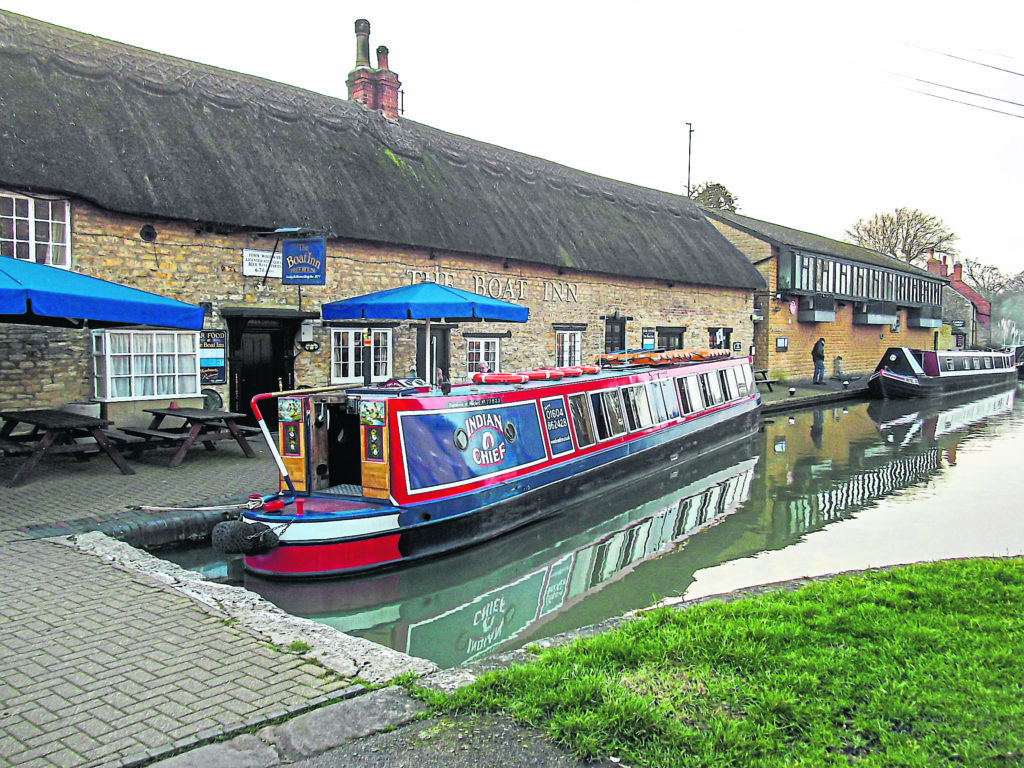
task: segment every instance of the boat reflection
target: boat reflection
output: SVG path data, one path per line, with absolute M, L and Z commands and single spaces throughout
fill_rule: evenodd
M 688 538 L 721 522 L 747 499 L 756 464 L 756 434 L 739 445 L 691 465 L 664 471 L 639 488 L 622 489 L 603 496 L 600 504 L 578 505 L 516 533 L 443 558 L 377 576 L 301 583 L 265 580 L 246 574 L 244 584 L 289 613 L 316 620 L 448 667 L 458 665 L 495 651 L 550 622 L 555 616 L 631 573 L 638 564 L 679 547 Z

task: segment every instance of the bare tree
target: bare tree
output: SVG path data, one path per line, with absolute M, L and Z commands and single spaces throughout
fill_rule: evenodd
M 962 276 L 964 281 L 978 291 L 986 298 L 991 300 L 1009 286 L 1013 277 L 1004 274 L 996 267 L 982 263 L 976 260 L 967 258 L 962 261 Z
M 958 256 L 954 244 L 959 237 L 947 228 L 941 219 L 915 209 L 901 207 L 890 213 L 875 214 L 868 219 L 860 219 L 845 233 L 848 240 L 861 246 L 873 249 L 921 267 L 926 263 L 929 252 L 954 257 Z
M 701 205 L 708 208 L 733 212 L 737 212 L 738 200 L 725 186 L 716 182 L 708 181 L 697 185 L 691 192 L 689 197 Z

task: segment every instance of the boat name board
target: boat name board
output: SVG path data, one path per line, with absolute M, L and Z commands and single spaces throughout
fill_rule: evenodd
M 547 398 L 541 400 L 545 427 L 552 455 L 555 456 L 572 451 L 574 446 L 569 429 L 568 416 L 563 398 L 559 397 Z

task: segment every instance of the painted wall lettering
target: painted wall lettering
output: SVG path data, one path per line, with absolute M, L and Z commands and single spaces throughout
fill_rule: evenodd
M 409 276 L 409 280 L 410 284 L 415 284 L 421 282 L 430 282 L 448 287 L 454 287 L 455 273 L 443 272 L 437 268 L 433 270 L 427 270 L 409 269 L 405 270 L 405 274 Z
M 543 281 L 543 300 L 554 302 L 578 303 L 578 285 L 564 282 Z

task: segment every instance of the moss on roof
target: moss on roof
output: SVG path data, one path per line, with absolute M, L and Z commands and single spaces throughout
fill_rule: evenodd
M 689 199 L 588 174 L 527 155 L 453 135 L 404 119 L 393 122 L 355 103 L 146 51 L 0 11 L 0 186 L 79 196 L 116 212 L 262 229 L 297 225 L 321 229 L 331 236 L 502 257 L 591 271 L 744 289 L 762 288 L 762 278 Z

